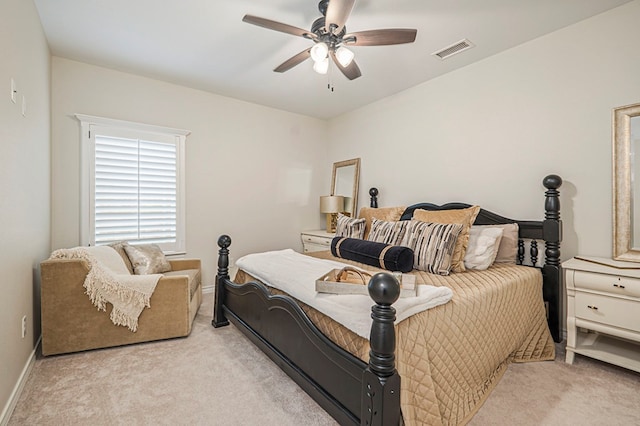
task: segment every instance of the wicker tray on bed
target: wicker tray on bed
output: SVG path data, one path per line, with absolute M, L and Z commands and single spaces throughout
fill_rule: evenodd
M 346 267 L 341 269 L 333 269 L 316 280 L 315 290 L 320 293 L 343 294 L 354 294 L 369 295 L 367 285 L 371 276 L 369 273 L 350 267 Z M 401 292 L 400 297 L 415 297 L 417 294 L 417 288 L 415 282 L 415 276 L 410 274 L 393 273 L 399 279 L 401 286 Z

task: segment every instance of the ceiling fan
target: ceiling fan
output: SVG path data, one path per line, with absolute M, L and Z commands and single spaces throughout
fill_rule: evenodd
M 361 76 L 361 72 L 354 59 L 354 53 L 345 46 L 375 46 L 411 43 L 415 41 L 417 29 L 385 29 L 371 30 L 347 33 L 345 24 L 355 4 L 355 0 L 321 0 L 317 6 L 322 16 L 314 21 L 309 31 L 296 27 L 275 21 L 250 15 L 245 15 L 242 21 L 258 26 L 310 39 L 314 42 L 313 46 L 293 56 L 274 69 L 275 72 L 285 72 L 311 57 L 314 61 L 314 70 L 321 74 L 325 74 L 329 66 L 329 57 L 334 62 L 339 70 L 351 81 Z

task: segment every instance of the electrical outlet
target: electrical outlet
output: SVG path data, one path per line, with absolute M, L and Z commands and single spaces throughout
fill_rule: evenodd
M 27 317 L 25 314 L 22 318 L 22 338 L 25 338 L 27 333 Z

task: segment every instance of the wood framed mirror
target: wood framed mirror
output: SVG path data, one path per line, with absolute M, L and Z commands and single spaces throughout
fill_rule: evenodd
M 360 158 L 337 162 L 333 164 L 333 169 L 331 185 L 331 195 L 340 195 L 344 197 L 344 214 L 353 217 L 357 216 L 357 202 L 359 186 Z
M 613 259 L 623 261 L 640 262 L 640 179 L 635 179 L 635 174 L 640 174 L 640 103 L 613 109 L 613 239 Z M 637 159 L 635 153 L 639 153 Z

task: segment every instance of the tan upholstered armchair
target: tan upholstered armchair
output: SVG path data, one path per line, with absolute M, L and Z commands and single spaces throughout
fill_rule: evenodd
M 145 308 L 139 316 L 137 329 L 134 333 L 126 327 L 114 325 L 110 319 L 112 306 L 107 303 L 107 312 L 99 311 L 86 294 L 83 285 L 90 268 L 88 263 L 81 259 L 49 259 L 41 263 L 42 355 L 52 355 L 185 336 L 190 334 L 193 320 L 202 301 L 201 268 L 200 259 L 183 259 L 170 261 L 172 272 L 165 272 L 157 284 L 150 299 L 150 308 Z

